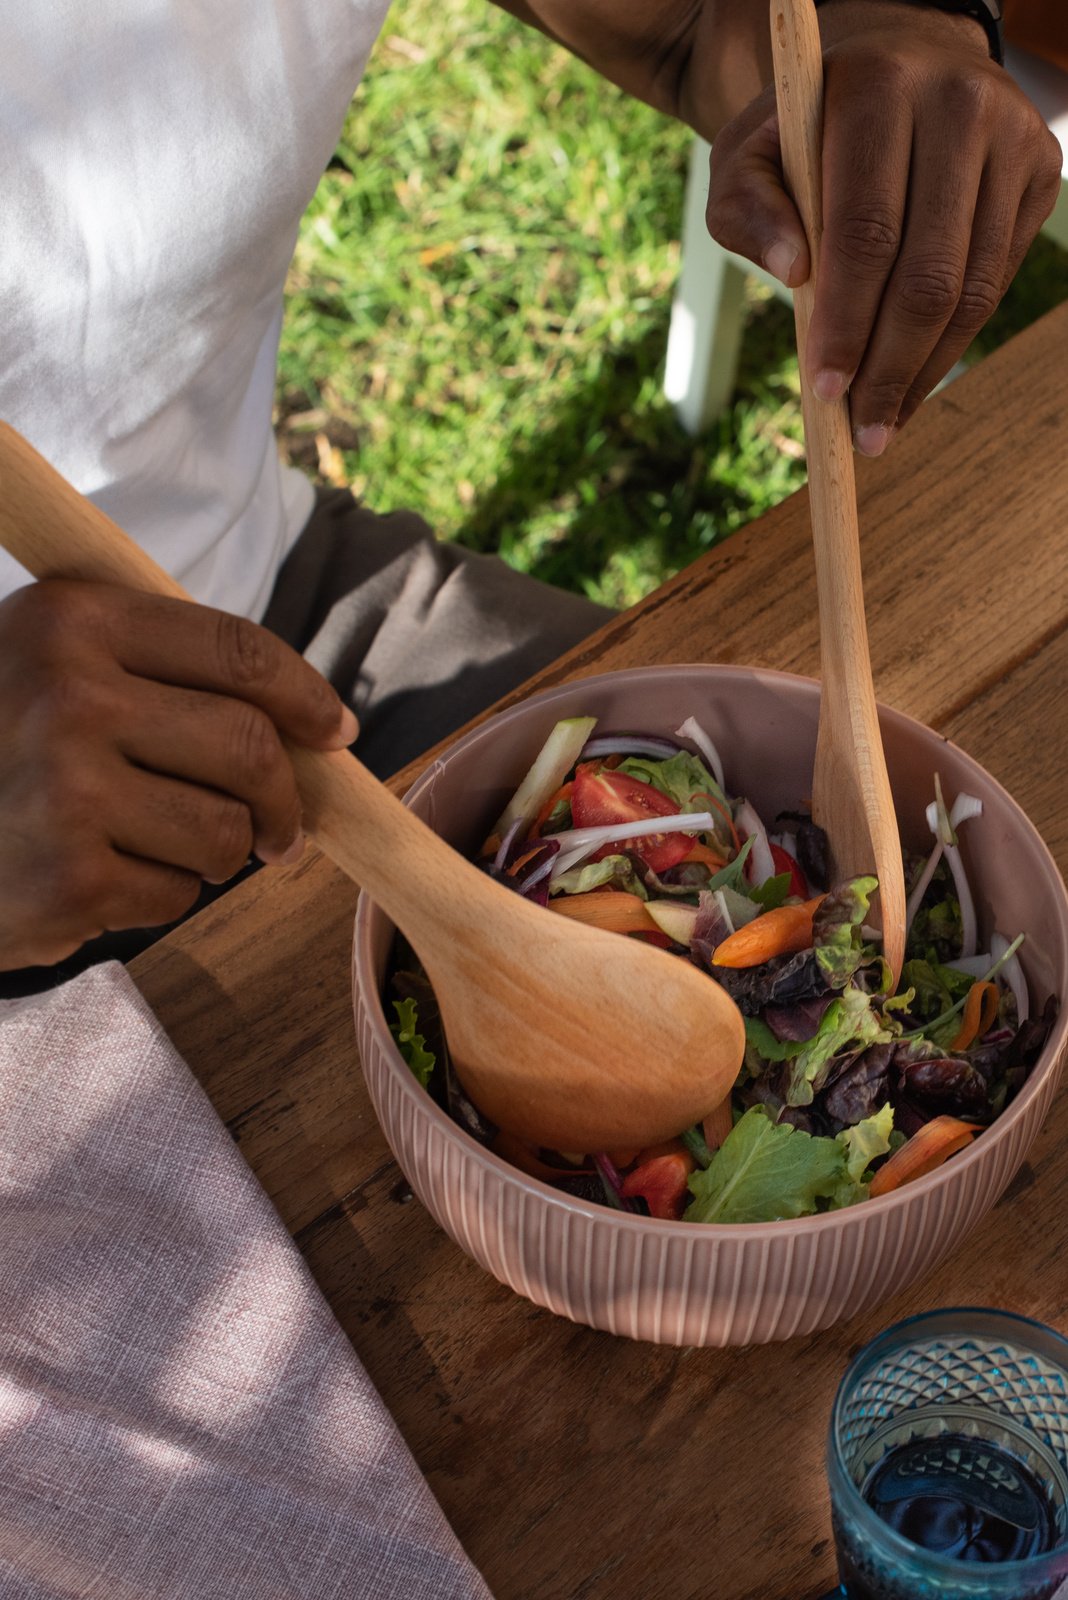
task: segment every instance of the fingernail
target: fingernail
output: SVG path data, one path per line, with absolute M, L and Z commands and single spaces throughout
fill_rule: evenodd
M 838 401 L 845 393 L 849 385 L 849 375 L 836 369 L 824 368 L 817 373 L 813 381 L 813 390 L 819 399 L 828 403 Z
M 883 425 L 868 425 L 854 430 L 854 444 L 858 452 L 867 457 L 878 457 L 884 452 L 891 437 L 891 429 Z
M 798 247 L 787 240 L 779 240 L 769 248 L 764 257 L 764 267 L 785 285 L 789 286 L 790 273 L 799 255 Z
M 298 832 L 297 836 L 283 854 L 278 857 L 279 864 L 288 865 L 293 864 L 300 860 L 304 852 L 305 840 L 302 832 Z
M 339 730 L 346 745 L 352 744 L 357 738 L 359 731 L 359 723 L 354 713 L 348 707 L 344 707 Z

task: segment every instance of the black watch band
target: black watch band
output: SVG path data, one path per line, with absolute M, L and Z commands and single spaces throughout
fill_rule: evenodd
M 991 58 L 1000 65 L 1004 65 L 1003 17 L 1001 0 L 898 0 L 902 3 L 969 17 L 978 22 L 984 29 L 987 35 Z M 814 0 L 817 7 L 827 0 Z

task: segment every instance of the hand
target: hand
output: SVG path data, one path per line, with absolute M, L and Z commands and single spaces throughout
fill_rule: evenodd
M 835 401 L 848 389 L 855 444 L 866 455 L 879 455 L 962 353 L 994 310 L 1058 195 L 1061 169 L 1060 148 L 1032 104 L 989 57 L 985 32 L 972 19 L 881 0 L 836 0 L 818 13 L 825 48 L 824 233 L 806 360 L 807 375 L 820 398 Z M 791 287 L 807 280 L 811 263 L 802 225 L 783 184 L 773 85 L 721 131 L 713 147 L 707 224 L 718 241 L 764 266 Z
M 309 748 L 340 749 L 356 735 L 355 721 L 323 678 L 287 646 L 256 624 L 196 605 L 96 584 L 50 580 L 19 589 L 0 606 L 0 969 L 58 961 L 104 930 L 157 925 L 179 918 L 196 900 L 202 881 L 223 882 L 239 870 L 253 850 L 265 861 L 296 859 L 302 847 L 300 802 L 280 733 Z

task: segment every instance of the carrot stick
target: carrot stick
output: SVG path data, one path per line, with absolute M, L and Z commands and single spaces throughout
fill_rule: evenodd
M 935 1170 L 951 1156 L 969 1144 L 981 1129 L 981 1125 L 966 1122 L 944 1114 L 929 1121 L 883 1164 L 876 1173 L 870 1187 L 870 1196 L 876 1197 Z
M 545 803 L 539 812 L 527 836 L 527 842 L 539 839 L 543 828 L 557 806 L 560 802 L 569 798 L 573 787 L 573 780 L 563 784 Z
M 812 945 L 814 914 L 823 896 L 795 905 L 786 905 L 763 913 L 725 939 L 715 948 L 712 958 L 713 964 L 734 968 L 741 968 L 759 965 L 775 956 L 807 949 Z
M 998 987 L 992 982 L 980 981 L 973 984 L 966 998 L 959 1031 L 952 1041 L 949 1048 L 955 1051 L 963 1050 L 987 1032 L 997 1016 L 999 1004 Z
M 710 793 L 702 791 L 694 793 L 693 800 L 704 800 L 724 818 L 730 831 L 735 850 L 738 851 L 741 847 L 739 836 L 730 810 L 718 799 Z
M 729 1095 L 718 1106 L 702 1120 L 702 1130 L 709 1149 L 714 1152 L 720 1147 L 733 1128 L 733 1121 L 731 1099 Z
M 562 895 L 550 900 L 550 910 L 592 926 L 619 933 L 658 932 L 656 925 L 646 910 L 644 903 L 635 896 L 625 891 L 606 889 L 571 895 Z
M 500 1129 L 492 1141 L 491 1148 L 494 1153 L 526 1173 L 547 1182 L 554 1182 L 564 1178 L 591 1174 L 594 1170 L 591 1164 L 576 1166 L 553 1166 L 544 1162 L 533 1147 Z
M 696 841 L 686 855 L 681 858 L 680 864 L 696 863 L 706 865 L 714 871 L 720 870 L 726 863 L 722 857 L 717 855 L 706 846 Z

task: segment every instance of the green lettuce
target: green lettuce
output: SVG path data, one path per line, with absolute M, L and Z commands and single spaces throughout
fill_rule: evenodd
M 707 1169 L 693 1172 L 688 1182 L 693 1198 L 684 1215 L 684 1221 L 722 1224 L 756 1222 L 798 1217 L 816 1212 L 821 1201 L 833 1203 L 837 1190 L 847 1178 L 846 1149 L 834 1139 L 813 1136 L 784 1123 L 774 1123 L 761 1106 L 747 1110 L 712 1159 Z
M 842 990 L 868 955 L 863 942 L 861 927 L 868 912 L 871 896 L 878 887 L 878 880 L 873 877 L 860 877 L 843 884 L 824 897 L 814 916 L 813 927 L 813 942 L 816 961 L 829 987 Z
M 695 756 L 687 752 L 682 752 L 665 760 L 631 757 L 621 762 L 617 770 L 639 780 L 650 784 L 675 802 L 679 810 L 695 812 L 709 810 L 708 804 L 694 797 L 701 794 L 711 794 L 723 804 L 727 805 L 726 796 L 702 762 Z
M 810 1104 L 821 1083 L 821 1075 L 834 1057 L 846 1050 L 860 1050 L 872 1044 L 889 1042 L 896 1035 L 885 1027 L 882 1020 L 873 1008 L 871 996 L 856 988 L 848 988 L 827 1007 L 816 1033 L 793 1058 L 781 1057 L 777 1059 L 792 1059 L 791 1075 L 786 1093 L 787 1105 L 804 1106 Z
M 765 911 L 780 908 L 785 902 L 790 892 L 791 874 L 787 872 L 766 879 L 763 883 L 748 890 L 749 898 L 755 902 Z
M 838 1134 L 837 1139 L 846 1149 L 846 1174 L 855 1183 L 862 1183 L 873 1160 L 890 1151 L 893 1131 L 893 1107 L 888 1101 L 880 1111 Z
M 550 893 L 578 894 L 613 884 L 645 901 L 649 898 L 646 889 L 637 875 L 632 860 L 625 855 L 620 854 L 608 856 L 598 861 L 575 867 L 553 879 Z
M 436 1063 L 435 1054 L 426 1048 L 425 1037 L 417 1031 L 419 1026 L 416 1001 L 411 998 L 392 1002 L 398 1020 L 389 1027 L 402 1055 L 422 1087 L 426 1089 Z

